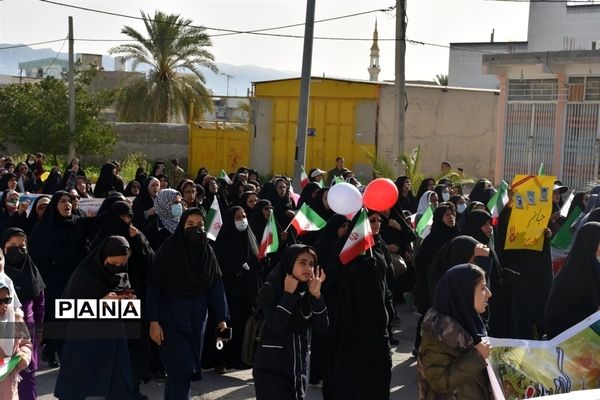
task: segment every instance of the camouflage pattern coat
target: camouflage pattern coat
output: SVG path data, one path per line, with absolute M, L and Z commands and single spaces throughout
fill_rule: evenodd
M 492 398 L 486 368 L 486 362 L 474 347 L 474 341 L 472 337 L 456 320 L 449 316 L 438 312 L 432 308 L 427 313 L 424 318 L 421 331 L 422 339 L 417 357 L 417 366 L 419 390 L 418 400 L 483 400 Z

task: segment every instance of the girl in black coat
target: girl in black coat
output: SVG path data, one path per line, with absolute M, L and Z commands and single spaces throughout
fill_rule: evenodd
M 327 310 L 320 293 L 321 285 L 325 278 L 325 272 L 317 266 L 317 257 L 313 248 L 302 245 L 292 245 L 286 251 L 279 265 L 271 273 L 259 293 L 257 301 L 257 308 L 262 311 L 266 322 L 262 340 L 257 350 L 253 372 L 257 400 L 293 400 L 304 399 L 307 382 L 308 328 L 312 327 L 314 331 L 323 334 L 327 331 L 328 321 Z
M 117 182 L 116 177 L 117 170 L 115 165 L 111 163 L 105 163 L 101 168 L 99 176 L 96 185 L 94 189 L 94 197 L 98 198 L 102 198 L 106 197 L 108 193 L 114 190 L 118 190 L 118 186 Z

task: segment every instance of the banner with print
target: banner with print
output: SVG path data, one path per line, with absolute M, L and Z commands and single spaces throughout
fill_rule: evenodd
M 512 339 L 500 339 L 490 338 L 492 350 L 489 360 L 490 368 L 488 370 L 496 400 L 526 399 L 536 397 L 600 388 L 600 312 L 597 312 L 549 341 L 532 341 Z
M 547 226 L 552 213 L 552 201 L 553 185 L 555 180 L 555 176 L 516 175 L 511 186 L 512 194 L 512 210 L 507 231 L 505 245 L 505 249 L 523 249 L 539 251 L 543 249 L 545 229 Z

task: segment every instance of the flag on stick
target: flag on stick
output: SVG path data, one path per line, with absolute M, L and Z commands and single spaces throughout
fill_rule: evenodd
M 311 209 L 309 205 L 304 202 L 301 207 L 292 221 L 291 224 L 295 228 L 298 236 L 307 231 L 318 231 L 326 225 L 326 222 L 318 213 Z
M 0 358 L 0 382 L 4 380 L 17 366 L 21 359 L 21 357 L 19 356 L 14 356 L 10 357 Z
M 215 242 L 222 225 L 222 219 L 220 209 L 218 202 L 217 197 L 215 197 L 212 203 L 210 208 L 207 213 L 206 224 L 208 228 L 206 230 L 208 238 Z
M 359 255 L 371 248 L 375 244 L 367 214 L 364 208 L 359 213 L 359 215 L 351 232 L 340 253 L 339 258 L 343 265 L 346 265 Z
M 273 210 L 271 210 L 269 220 L 264 230 L 262 239 L 259 246 L 258 259 L 261 260 L 266 257 L 268 253 L 273 253 L 277 251 L 279 246 L 277 227 L 274 216 Z
M 432 206 L 429 206 L 425 212 L 421 217 L 416 227 L 416 231 L 420 238 L 425 239 L 430 232 L 433 221 L 433 214 L 434 210 Z
M 219 175 L 219 178 L 221 178 L 225 180 L 228 185 L 231 185 L 233 183 L 225 171 L 222 169 Z
M 307 184 L 308 186 L 309 180 L 309 178 L 305 171 L 304 166 L 301 166 L 301 173 L 300 177 L 301 179 L 300 186 L 301 184 L 301 189 L 302 191 Z
M 497 226 L 499 216 L 503 209 L 509 201 L 508 192 L 508 183 L 503 180 L 498 190 L 492 197 L 487 204 L 487 207 L 490 212 L 492 216 L 492 225 Z

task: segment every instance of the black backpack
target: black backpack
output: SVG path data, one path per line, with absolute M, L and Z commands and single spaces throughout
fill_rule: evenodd
M 245 323 L 244 334 L 242 345 L 241 359 L 243 363 L 250 366 L 254 366 L 254 361 L 256 350 L 263 338 L 263 334 L 266 323 L 262 310 L 254 310 L 254 311 Z

